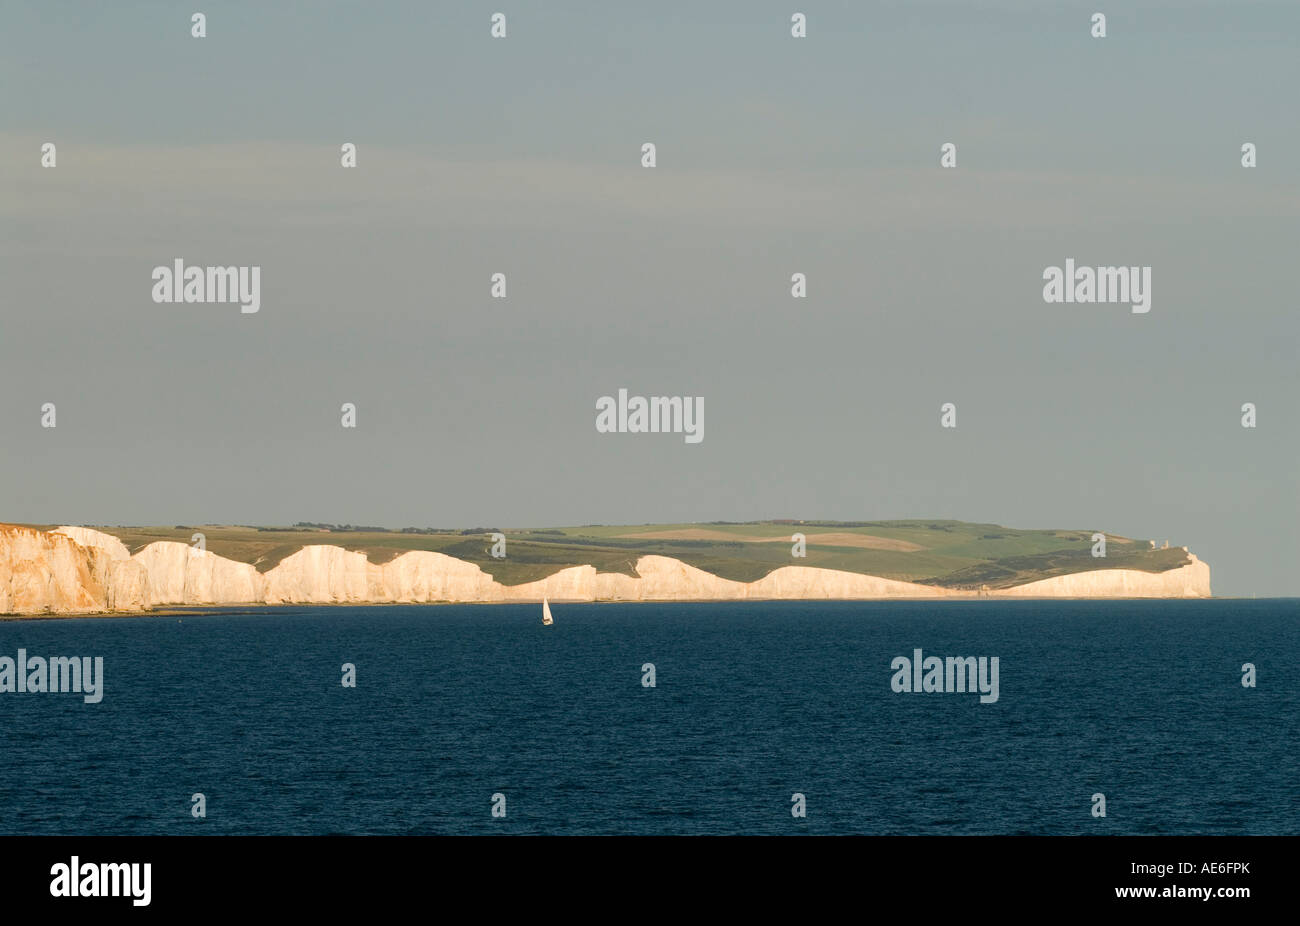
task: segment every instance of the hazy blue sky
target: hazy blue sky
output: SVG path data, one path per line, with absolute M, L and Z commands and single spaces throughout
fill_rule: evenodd
M 950 517 L 1028 527 L 1087 528 L 1187 545 L 1210 564 L 1217 594 L 1299 594 L 1296 250 L 1300 237 L 1300 4 L 1159 2 L 413 3 L 4 3 L 0 15 L 0 520 L 100 524 L 352 522 L 393 526 L 509 526 L 792 517 L 851 519 Z M 260 265 L 262 308 L 152 303 L 150 270 L 180 256 L 193 265 Z M 617 392 L 705 397 L 705 439 L 595 432 L 595 399 Z M 1042 271 L 1065 262 L 1152 266 L 1152 307 L 1044 304 Z M 809 38 L 789 38 L 792 11 L 808 14 Z M 507 13 L 509 38 L 489 38 L 489 15 Z M 1089 37 L 1092 11 L 1108 13 L 1108 38 Z M 939 168 L 940 144 L 958 144 L 958 168 Z M 489 298 L 490 275 L 508 274 L 508 299 Z M 957 403 L 958 429 L 939 428 L 942 403 Z M 358 168 L 339 167 L 341 143 L 358 144 Z M 793 272 L 808 274 L 808 299 L 789 297 Z M 1259 406 L 1259 428 L 1240 427 L 1242 402 Z M 341 403 L 358 405 L 358 429 L 340 427 Z M 208 38 L 189 37 L 194 10 L 207 13 Z M 57 403 L 58 428 L 40 428 L 43 402 Z M 1239 166 L 1244 141 L 1258 145 L 1258 168 Z M 58 144 L 58 167 L 39 166 L 44 141 Z M 644 141 L 658 145 L 658 167 L 639 166 Z

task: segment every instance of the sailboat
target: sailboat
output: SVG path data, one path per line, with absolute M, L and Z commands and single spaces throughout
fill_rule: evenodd
M 542 621 L 543 625 L 549 626 L 553 624 L 553 619 L 546 596 L 544 596 Z

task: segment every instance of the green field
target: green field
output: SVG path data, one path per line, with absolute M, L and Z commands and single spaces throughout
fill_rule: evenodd
M 328 529 L 196 525 L 169 527 L 96 527 L 121 539 L 133 553 L 152 542 L 164 540 L 188 543 L 196 530 L 205 534 L 207 549 L 223 557 L 252 564 L 263 573 L 306 544 L 331 544 L 367 554 L 371 562 L 383 563 L 411 549 L 435 551 L 475 563 L 501 583 L 513 585 L 540 579 L 569 566 L 592 565 L 599 571 L 635 575 L 634 564 L 641 555 L 656 554 L 677 559 L 726 579 L 751 582 L 784 565 L 828 568 L 952 588 L 1003 588 L 1053 576 L 1104 568 L 1126 568 L 1158 573 L 1190 562 L 1181 546 L 1152 550 L 1149 542 L 1107 534 L 1107 557 L 1091 557 L 1092 530 L 1025 530 L 947 520 L 910 520 L 869 522 L 779 521 L 517 529 L 499 528 L 508 540 L 505 560 L 491 557 L 491 528 L 410 532 L 369 529 Z M 806 558 L 791 557 L 791 535 L 798 531 L 807 537 Z

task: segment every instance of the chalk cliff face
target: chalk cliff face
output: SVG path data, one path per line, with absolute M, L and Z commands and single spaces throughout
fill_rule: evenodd
M 0 526 L 0 613 L 33 613 L 49 611 L 101 611 L 106 605 L 107 595 L 106 586 L 110 578 L 112 557 L 101 549 L 84 547 L 66 535 L 27 528 Z
M 263 579 L 252 565 L 225 559 L 210 552 L 201 552 L 188 545 L 176 542 L 161 541 L 147 545 L 131 558 L 143 566 L 148 578 L 147 585 L 148 604 L 230 604 L 259 602 L 264 600 Z
M 1210 596 L 1210 571 L 1208 565 L 1189 552 L 1191 562 L 1181 567 L 1159 573 L 1149 573 L 1137 570 L 1119 569 L 1103 569 L 1053 577 L 998 591 L 1001 596 L 1026 597 L 1060 597 L 1197 598 Z
M 141 610 L 168 605 L 478 602 L 535 601 L 545 596 L 559 600 L 603 601 L 812 599 L 971 598 L 979 593 L 928 586 L 841 571 L 801 566 L 781 567 L 753 583 L 726 580 L 671 558 L 647 554 L 636 562 L 636 576 L 598 572 L 593 566 L 569 567 L 541 580 L 514 586 L 502 585 L 476 565 L 432 551 L 409 551 L 384 564 L 370 563 L 364 554 L 329 545 L 307 545 L 262 575 L 252 565 L 232 561 L 178 542 L 155 542 L 133 555 L 113 536 L 82 527 L 62 527 L 50 532 L 0 524 L 0 613 L 86 613 Z M 995 592 L 998 597 L 1209 597 L 1209 567 L 1192 555 L 1190 564 L 1158 574 L 1122 569 L 1105 569 L 1050 578 Z
M 82 546 L 102 549 L 112 560 L 128 560 L 132 557 L 126 546 L 117 538 L 111 535 L 88 528 L 77 526 L 61 526 L 51 531 L 52 534 L 61 534 L 70 538 Z
M 149 606 L 151 599 L 148 570 L 145 564 L 133 560 L 127 548 L 116 537 L 84 527 L 64 526 L 50 531 L 50 536 L 65 536 L 81 547 L 86 548 L 88 561 L 104 563 L 107 577 L 103 584 L 103 607 L 95 607 L 89 610 L 127 611 L 144 609 Z M 55 606 L 38 610 L 59 611 L 63 610 L 76 611 L 83 608 L 62 608 Z M 98 594 L 98 588 L 86 590 L 94 597 Z M 4 564 L 0 562 L 0 575 L 3 575 Z

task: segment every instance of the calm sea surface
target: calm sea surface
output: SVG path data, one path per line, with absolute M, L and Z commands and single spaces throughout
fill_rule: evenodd
M 106 694 L 96 705 L 75 694 L 0 693 L 0 832 L 9 834 L 314 833 L 982 833 L 1300 834 L 1300 599 L 1254 601 L 839 603 L 554 604 L 555 626 L 544 628 L 536 605 L 266 608 L 247 613 L 0 623 L 0 656 L 103 656 Z M 982 705 L 977 694 L 892 692 L 890 662 L 920 647 L 927 656 L 999 656 L 999 701 Z M 807 818 L 791 817 L 791 794 L 806 795 Z M 1258 687 L 1242 687 L 1242 663 L 1257 666 Z M 1107 817 L 1091 817 L 1091 796 L 1105 793 Z M 206 795 L 207 818 L 190 816 L 194 793 Z M 356 665 L 356 688 L 341 686 L 343 663 Z M 494 793 L 506 795 L 506 818 L 490 815 Z M 656 688 L 642 687 L 644 663 L 654 663 Z

